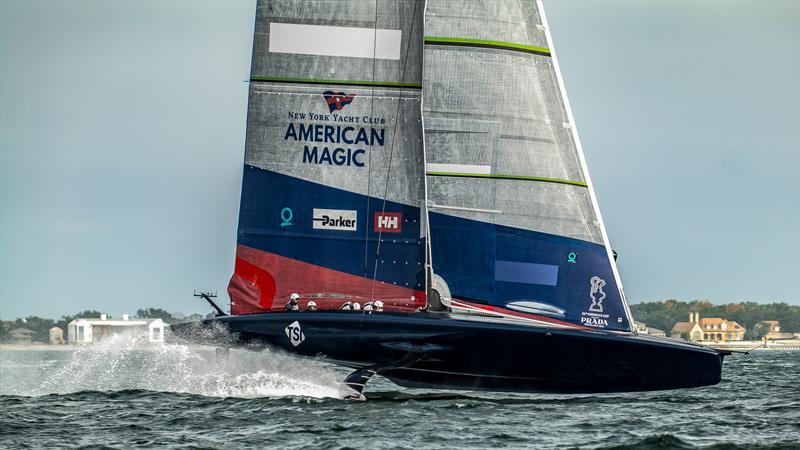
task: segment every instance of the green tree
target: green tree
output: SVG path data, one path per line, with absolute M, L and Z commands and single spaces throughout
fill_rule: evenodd
M 55 322 L 55 326 L 60 327 L 66 334 L 67 330 L 67 325 L 73 320 L 77 318 L 99 318 L 102 313 L 98 311 L 94 310 L 86 310 L 72 315 L 68 315 L 62 316 L 62 318 Z
M 669 332 L 676 322 L 688 321 L 689 312 L 699 312 L 701 317 L 720 317 L 727 320 L 735 320 L 747 330 L 747 338 L 757 337 L 757 332 L 754 328 L 758 322 L 765 320 L 779 320 L 783 332 L 800 332 L 800 306 L 794 306 L 783 303 L 761 304 L 753 302 L 743 302 L 720 305 L 714 305 L 706 300 L 697 300 L 684 302 L 672 299 L 670 300 L 636 304 L 631 306 L 632 314 L 636 320 L 646 323 L 652 327 L 659 328 Z
M 172 323 L 176 321 L 172 314 L 163 309 L 155 308 L 148 308 L 144 309 L 138 309 L 136 315 L 137 318 L 149 319 L 153 319 L 158 318 L 162 320 L 167 323 Z
M 36 316 L 29 316 L 25 318 L 17 318 L 12 329 L 19 328 L 26 328 L 33 331 L 33 341 L 38 342 L 45 343 L 49 342 L 49 329 L 54 326 L 55 322 L 51 319 L 47 319 Z
M 10 329 L 7 325 L 5 321 L 0 321 L 0 342 L 4 342 L 4 341 L 8 340 L 9 336 Z

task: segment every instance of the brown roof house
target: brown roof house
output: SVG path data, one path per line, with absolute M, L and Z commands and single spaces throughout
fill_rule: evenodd
M 755 336 L 768 340 L 793 339 L 795 336 L 791 333 L 787 333 L 781 332 L 779 321 L 771 320 L 765 320 L 757 323 L 754 328 Z
M 745 329 L 735 321 L 730 321 L 720 318 L 703 318 L 699 322 L 703 332 L 703 340 L 716 342 L 739 341 L 744 340 Z
M 703 331 L 699 323 L 699 313 L 689 313 L 689 322 L 677 322 L 673 327 L 670 333 L 670 337 L 675 338 L 680 338 L 692 341 L 699 341 L 703 340 Z

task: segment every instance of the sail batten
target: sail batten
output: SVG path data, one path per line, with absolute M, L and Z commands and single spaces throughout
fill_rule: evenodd
M 502 50 L 516 51 L 544 56 L 550 56 L 551 54 L 548 48 L 510 42 L 465 38 L 450 37 L 430 36 L 424 36 L 424 44 L 435 45 L 460 46 L 465 47 L 488 48 Z

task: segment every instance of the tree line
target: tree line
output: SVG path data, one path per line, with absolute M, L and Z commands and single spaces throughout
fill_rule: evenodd
M 766 320 L 776 320 L 780 322 L 781 332 L 793 333 L 800 332 L 800 306 L 791 305 L 784 303 L 761 304 L 753 302 L 744 302 L 716 305 L 706 300 L 698 300 L 686 302 L 673 300 L 642 303 L 631 305 L 631 311 L 635 320 L 646 323 L 648 326 L 664 330 L 668 334 L 676 322 L 688 322 L 690 312 L 698 312 L 701 318 L 708 317 L 716 317 L 736 321 L 746 329 L 746 339 L 759 338 L 763 331 L 755 329 L 758 322 Z

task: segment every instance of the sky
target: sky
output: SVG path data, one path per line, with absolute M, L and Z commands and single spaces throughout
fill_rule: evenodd
M 186 313 L 209 311 L 207 305 L 192 296 L 193 289 L 216 290 L 226 305 L 225 289 L 233 268 L 244 145 L 247 93 L 255 2 L 101 2 L 0 0 L 0 319 L 35 315 L 54 318 L 91 308 L 117 315 L 150 306 Z M 611 243 L 619 254 L 618 262 L 627 297 L 631 303 L 668 299 L 707 299 L 716 303 L 747 301 L 800 303 L 800 2 L 795 0 L 761 1 L 665 1 L 545 0 L 545 7 L 564 80 Z

